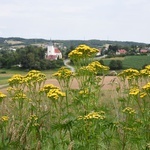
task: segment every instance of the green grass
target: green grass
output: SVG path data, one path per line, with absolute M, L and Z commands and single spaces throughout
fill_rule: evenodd
M 143 66 L 145 65 L 149 65 L 150 63 L 150 56 L 127 56 L 129 57 L 125 57 L 125 59 L 123 61 L 123 67 L 126 69 L 127 68 L 142 69 Z
M 0 85 L 7 84 L 8 83 L 8 79 L 10 79 L 14 74 L 18 74 L 25 75 L 28 73 L 28 70 L 14 69 L 0 69 Z M 44 70 L 46 71 L 41 71 L 46 75 L 47 79 L 51 78 L 52 74 L 58 70 Z
M 0 76 L 0 85 L 7 84 L 8 80 L 10 77 L 9 76 L 5 76 L 7 77 Z
M 110 61 L 113 60 L 122 60 L 124 70 L 125 69 L 131 68 L 138 69 L 143 69 L 141 68 L 145 65 L 149 65 L 150 63 L 150 56 L 145 56 L 145 55 L 143 56 L 128 56 L 121 58 L 123 59 L 117 58 L 111 58 L 103 59 L 104 63 L 104 65 L 110 66 L 109 65 Z

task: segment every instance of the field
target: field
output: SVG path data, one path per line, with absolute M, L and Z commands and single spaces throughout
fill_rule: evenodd
M 24 75 L 27 74 L 28 70 L 24 70 L 12 69 L 0 69 L 0 86 L 4 84 L 8 84 L 8 79 L 12 77 L 13 75 L 18 74 Z M 51 75 L 58 70 L 48 70 L 44 71 L 41 71 L 46 75 L 47 79 L 51 78 Z
M 150 56 L 145 56 L 146 55 L 142 56 L 131 56 L 121 57 L 109 58 L 103 59 L 104 63 L 104 64 L 108 66 L 111 60 L 121 60 L 123 64 L 123 68 L 125 69 L 129 68 L 142 69 L 143 66 L 146 65 L 150 64 Z
M 77 68 L 75 73 L 71 72 L 69 69 L 63 68 L 53 72 L 47 71 L 43 72 L 37 71 L 22 72 L 23 77 L 19 75 L 11 78 L 9 87 L 6 93 L 6 88 L 1 89 L 0 96 L 0 149 L 15 149 L 22 150 L 20 149 L 53 150 L 146 150 L 150 149 L 150 116 L 150 105 L 149 101 L 150 97 L 150 87 L 149 83 L 150 65 L 140 71 L 133 69 L 122 70 L 118 76 L 105 76 L 109 73 L 109 68 L 100 64 L 99 62 L 92 62 L 86 66 L 75 65 Z M 1 75 L 1 79 L 7 80 L 10 75 L 18 72 L 6 72 L 7 76 Z M 102 76 L 97 76 L 98 73 L 103 74 Z M 78 60 L 78 56 L 74 58 Z

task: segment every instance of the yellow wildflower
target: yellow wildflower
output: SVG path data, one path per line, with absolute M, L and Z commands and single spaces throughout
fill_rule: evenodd
M 70 59 L 75 59 L 73 60 L 78 59 L 90 57 L 94 55 L 99 52 L 99 50 L 95 48 L 92 48 L 88 46 L 83 44 L 84 45 L 78 45 L 80 46 L 76 47 L 76 49 L 70 52 L 68 56 L 69 56 Z
M 19 93 L 15 93 L 15 94 L 12 98 L 12 100 L 23 100 L 27 98 L 25 94 L 23 93 L 17 92 Z
M 10 86 L 14 86 L 20 84 L 22 84 L 24 81 L 24 76 L 23 76 L 19 74 L 15 74 L 17 75 L 13 75 L 12 78 L 9 79 L 8 82 Z
M 0 120 L 3 122 L 7 122 L 9 119 L 9 117 L 7 116 L 2 116 Z
M 0 99 L 7 97 L 6 96 L 6 95 L 1 92 L 0 93 Z
M 68 69 L 64 67 L 63 67 L 61 68 L 60 68 L 57 72 L 52 75 L 55 77 L 57 78 L 55 79 L 61 79 L 66 80 L 67 78 L 67 80 L 71 78 L 73 76 L 74 76 L 73 72 Z
M 92 112 L 87 115 L 83 116 L 79 116 L 78 119 L 79 120 L 83 119 L 82 120 L 96 119 L 104 120 L 106 118 L 104 114 L 105 114 L 103 111 L 101 112 Z
M 65 93 L 60 91 L 60 89 L 52 89 L 47 93 L 47 97 L 52 99 L 57 100 L 60 98 L 58 97 L 65 97 L 66 96 Z
M 124 78 L 125 80 L 125 78 L 129 80 L 137 77 L 140 75 L 139 71 L 135 69 L 129 68 L 131 69 L 127 69 L 118 74 L 118 76 Z
M 41 92 L 45 92 L 46 94 L 52 89 L 60 89 L 52 84 L 48 84 L 44 86 L 40 91 Z
M 150 90 L 150 82 L 149 82 L 141 88 L 143 89 L 143 90 L 147 92 L 149 92 Z
M 129 107 L 127 107 L 122 111 L 125 113 L 127 113 L 131 115 L 136 113 L 136 112 L 133 108 Z
M 143 92 L 140 93 L 140 98 L 145 98 L 143 97 L 147 96 L 147 93 Z
M 138 95 L 140 91 L 139 89 L 135 87 L 135 88 L 130 89 L 130 90 L 129 94 L 132 95 Z
M 32 70 L 29 72 L 28 73 L 25 77 L 25 81 L 27 84 L 28 85 L 32 85 L 38 83 L 40 83 L 46 80 L 46 75 L 40 72 L 41 71 L 34 70 Z

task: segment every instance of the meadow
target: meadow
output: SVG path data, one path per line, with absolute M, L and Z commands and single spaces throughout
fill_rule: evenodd
M 8 84 L 8 79 L 12 77 L 13 75 L 18 74 L 25 75 L 28 71 L 29 70 L 17 69 L 0 69 L 0 85 L 7 84 Z M 49 70 L 41 71 L 46 75 L 47 79 L 51 78 L 51 76 L 54 72 L 58 71 L 54 69 L 53 70 Z
M 142 69 L 143 66 L 146 65 L 150 64 L 150 56 L 144 55 L 142 56 L 128 56 L 122 57 L 108 58 L 103 59 L 105 65 L 109 66 L 109 64 L 111 60 L 121 60 L 123 64 L 123 68 L 125 69 L 130 68 L 138 69 L 138 70 Z
M 83 65 L 93 58 L 97 51 L 97 50 L 84 45 L 80 45 L 68 55 L 74 62 L 76 71 L 72 72 L 68 69 L 64 67 L 61 68 L 51 76 L 54 79 L 59 83 L 59 87 L 50 83 L 46 82 L 47 78 L 45 73 L 36 70 L 32 70 L 23 75 L 19 74 L 11 77 L 8 82 L 9 86 L 6 94 L 0 92 L 0 149 L 6 149 L 10 150 L 14 149 L 19 150 L 68 150 L 146 150 L 150 149 L 150 108 L 149 100 L 150 96 L 150 86 L 149 81 L 150 69 L 150 65 L 147 65 L 143 70 L 127 69 L 122 71 L 109 82 L 109 89 L 105 90 L 105 75 L 109 72 L 109 67 L 103 65 L 96 61 L 92 61 L 87 65 Z M 78 84 L 77 88 L 73 88 L 72 84 L 75 79 Z M 102 76 L 97 76 L 97 74 L 102 74 Z

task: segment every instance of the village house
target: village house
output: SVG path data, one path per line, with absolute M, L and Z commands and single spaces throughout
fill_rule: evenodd
M 99 52 L 95 55 L 97 56 L 100 56 L 101 54 L 102 49 L 100 48 L 98 48 Z
M 47 47 L 47 51 L 45 55 L 45 58 L 49 60 L 54 60 L 61 59 L 62 58 L 62 54 L 60 50 L 56 47 L 55 48 L 52 42 L 53 41 L 50 41 Z
M 118 49 L 120 50 L 116 51 L 116 55 L 120 55 L 125 54 L 128 52 L 124 49 Z
M 140 53 L 148 53 L 148 50 L 146 49 L 142 49 L 141 48 Z

